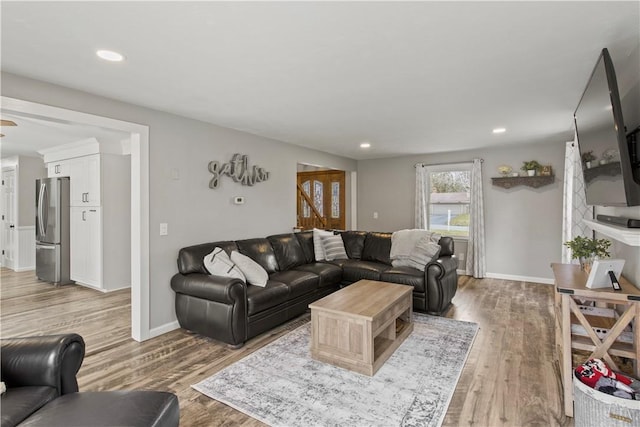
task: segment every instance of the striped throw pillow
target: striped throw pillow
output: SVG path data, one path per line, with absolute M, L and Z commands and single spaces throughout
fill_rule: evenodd
M 341 235 L 333 235 L 329 236 L 323 236 L 321 237 L 323 248 L 325 255 L 325 259 L 329 261 L 333 260 L 342 259 L 348 259 L 344 245 Z

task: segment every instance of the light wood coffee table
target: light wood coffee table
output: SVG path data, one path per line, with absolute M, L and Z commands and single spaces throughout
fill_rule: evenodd
M 312 335 L 311 344 L 311 355 L 315 359 L 370 376 L 374 374 L 413 330 L 412 307 L 412 286 L 368 280 L 361 280 L 309 305 L 311 312 Z

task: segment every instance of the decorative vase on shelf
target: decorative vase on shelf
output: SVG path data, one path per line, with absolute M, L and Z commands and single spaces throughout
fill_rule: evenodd
M 529 176 L 535 176 L 535 169 L 530 169 L 532 170 L 527 170 L 528 177 Z

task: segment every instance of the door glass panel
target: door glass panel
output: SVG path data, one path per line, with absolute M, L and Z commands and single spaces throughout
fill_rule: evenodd
M 323 182 L 314 180 L 314 196 L 313 194 L 314 205 L 321 217 L 324 217 L 323 200 Z
M 311 210 L 309 205 L 306 200 L 302 199 L 302 214 L 304 218 L 309 218 L 311 215 Z M 304 181 L 302 185 L 303 190 L 306 194 L 308 197 L 310 194 L 310 181 Z
M 331 218 L 340 218 L 340 182 L 331 182 Z

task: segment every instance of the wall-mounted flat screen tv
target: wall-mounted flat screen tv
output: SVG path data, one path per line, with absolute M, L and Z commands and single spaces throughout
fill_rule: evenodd
M 608 51 L 605 47 L 600 55 L 575 112 L 574 117 L 584 176 L 587 204 L 602 206 L 633 206 L 640 205 L 640 166 L 636 157 L 637 150 L 626 137 L 615 71 Z

